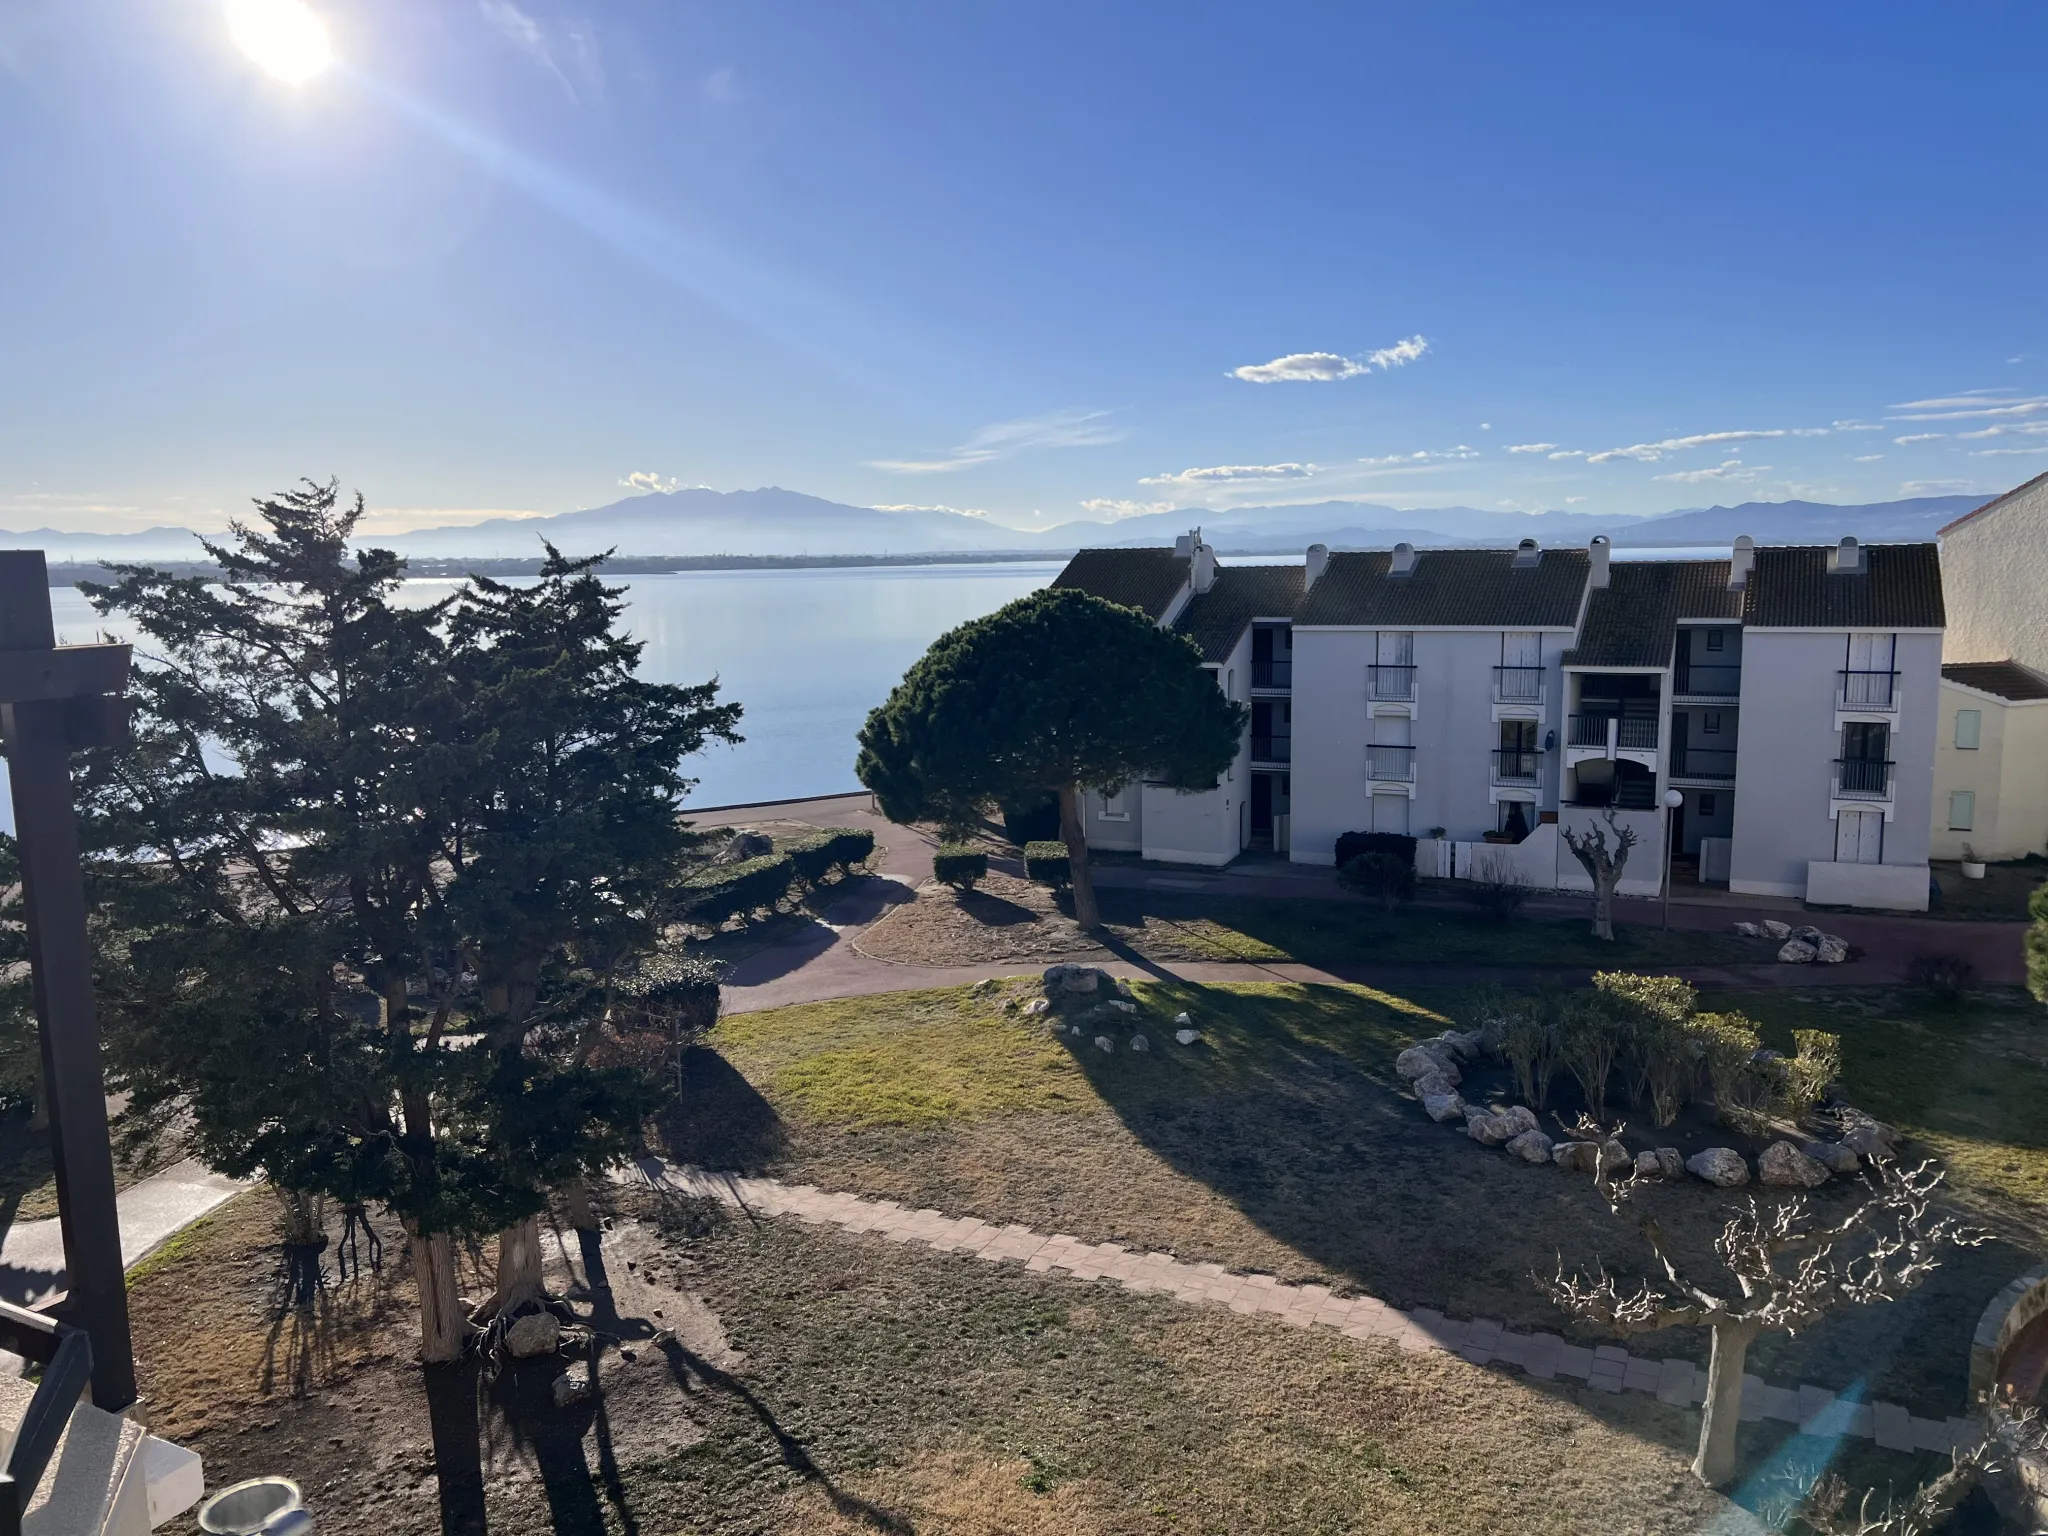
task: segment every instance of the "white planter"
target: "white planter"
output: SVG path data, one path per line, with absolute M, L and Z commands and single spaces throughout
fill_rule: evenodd
M 1963 877 L 1973 880 L 1980 880 L 1986 878 L 1986 864 L 1981 862 L 1962 861 L 1960 866 Z

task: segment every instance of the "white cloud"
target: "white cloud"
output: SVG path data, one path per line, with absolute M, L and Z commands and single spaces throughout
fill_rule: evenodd
M 2048 414 L 2048 395 L 2015 396 L 2009 391 L 1968 391 L 1958 395 L 1906 402 L 1893 406 L 1891 420 L 1909 422 L 1929 422 L 2026 418 Z
M 1983 449 L 1973 450 L 1970 455 L 1976 457 L 2029 455 L 2048 452 L 2048 444 L 2023 447 Z
M 1957 440 L 1979 440 L 2012 435 L 2039 436 L 2048 434 L 2048 422 L 1998 424 L 1966 432 L 1955 433 Z
M 1109 521 L 1173 510 L 1176 504 L 1170 501 L 1142 501 L 1108 498 L 1093 498 L 1082 501 L 1080 505 L 1083 509 Z
M 1229 376 L 1256 384 L 1287 382 L 1328 382 L 1360 376 L 1375 368 L 1384 371 L 1405 365 L 1422 357 L 1429 348 L 1429 341 L 1419 334 L 1367 354 L 1362 358 L 1353 358 L 1330 352 L 1306 352 L 1284 355 L 1264 364 L 1246 365 L 1230 370 Z
M 1899 494 L 1904 497 L 1930 496 L 1956 494 L 1985 494 L 1974 481 L 1960 479 L 1905 480 L 1899 484 Z
M 1550 460 L 1557 461 L 1580 459 L 1587 457 L 1585 450 L 1560 450 L 1552 452 L 1547 455 Z
M 700 92 L 702 100 L 707 106 L 718 107 L 731 105 L 741 100 L 744 94 L 739 84 L 736 66 L 728 64 L 714 69 L 703 81 Z
M 872 506 L 872 510 L 890 513 L 935 512 L 985 519 L 991 516 L 985 509 L 969 509 L 940 504 L 879 504 Z
M 1507 451 L 1512 454 L 1551 453 L 1558 449 L 1558 445 L 1554 443 L 1529 443 L 1508 446 Z
M 669 493 L 677 489 L 679 483 L 675 477 L 664 477 L 655 472 L 634 471 L 617 481 L 620 486 L 644 493 Z
M 1695 484 L 1728 481 L 1748 481 L 1756 479 L 1772 466 L 1747 466 L 1739 459 L 1731 458 L 1723 461 L 1719 466 L 1663 474 L 1653 477 L 1657 481 Z
M 1894 445 L 1905 446 L 1923 442 L 1939 440 L 1945 438 L 1948 434 L 1936 432 L 1903 435 L 1892 439 Z
M 1564 498 L 1566 505 L 1576 505 L 1584 502 L 1590 498 L 1581 495 L 1579 496 L 1569 496 Z
M 1288 462 L 1270 465 L 1233 465 L 1193 468 L 1174 473 L 1142 478 L 1138 483 L 1150 486 L 1168 486 L 1186 489 L 1210 489 L 1238 484 L 1306 479 L 1316 470 L 1313 464 Z
M 559 39 L 551 39 L 545 26 L 511 0 L 477 0 L 480 13 L 508 41 L 554 76 L 573 100 L 580 100 L 571 71 L 591 90 L 602 89 L 603 78 L 593 37 L 586 22 L 578 20 L 563 25 Z
M 1790 434 L 1784 429 L 1714 432 L 1666 439 L 1651 443 L 1641 443 L 1590 454 L 1586 461 L 1590 463 L 1605 463 L 1620 459 L 1629 459 L 1647 463 L 1659 461 L 1669 454 L 1705 446 L 1716 446 L 1730 443 L 1781 438 Z
M 2020 364 L 2026 361 L 2027 354 L 2020 354 L 2008 358 L 2006 361 L 2008 365 L 2015 365 Z
M 1483 422 L 1479 424 L 1479 430 L 1484 431 L 1489 431 L 1493 430 L 1491 422 Z
M 1008 458 L 1020 451 L 1036 448 L 1065 448 L 1102 445 L 1119 441 L 1126 434 L 1107 425 L 1110 411 L 1069 409 L 1043 415 L 995 423 L 980 428 L 962 444 L 934 458 L 917 460 L 869 460 L 867 466 L 901 474 L 944 473 Z
M 1874 453 L 1863 455 L 1855 456 L 1852 462 L 1865 463 L 1881 460 L 1886 456 L 1880 453 Z
M 1831 430 L 1840 433 L 1875 432 L 1885 430 L 1881 424 L 1864 422 L 1853 419 L 1832 421 Z

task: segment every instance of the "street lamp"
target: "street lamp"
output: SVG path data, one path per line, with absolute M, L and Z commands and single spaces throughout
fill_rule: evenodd
M 1672 812 L 1682 806 L 1684 796 L 1677 789 L 1667 789 L 1661 797 L 1664 810 L 1662 920 L 1662 927 L 1668 931 L 1671 882 L 1672 843 Z

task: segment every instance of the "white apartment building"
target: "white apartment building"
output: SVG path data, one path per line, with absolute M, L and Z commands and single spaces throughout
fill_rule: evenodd
M 1728 560 L 1612 561 L 1604 539 L 1587 549 L 1413 550 L 1331 553 L 1315 545 L 1302 565 L 1221 565 L 1195 532 L 1170 549 L 1081 551 L 1056 581 L 1134 606 L 1195 641 L 1226 694 L 1252 707 L 1241 755 L 1213 790 L 1189 793 L 1146 783 L 1087 798 L 1090 841 L 1164 861 L 1223 865 L 1248 848 L 1273 848 L 1298 862 L 1329 863 L 1342 833 L 1379 830 L 1416 835 L 1425 871 L 1471 878 L 1499 872 L 1534 886 L 1583 890 L 1589 883 L 1559 833 L 1615 821 L 1636 831 L 1624 891 L 1655 891 L 1664 859 L 1664 791 L 1676 788 L 1684 803 L 1670 815 L 1674 859 L 1709 883 L 1826 904 L 1924 910 L 1944 614 L 1934 545 L 1761 547 L 1742 539 Z

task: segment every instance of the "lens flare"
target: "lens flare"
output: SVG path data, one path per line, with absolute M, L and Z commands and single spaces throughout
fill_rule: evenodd
M 279 79 L 295 85 L 311 78 L 334 61 L 325 25 L 302 0 L 227 0 L 225 8 L 230 37 L 262 69 Z

